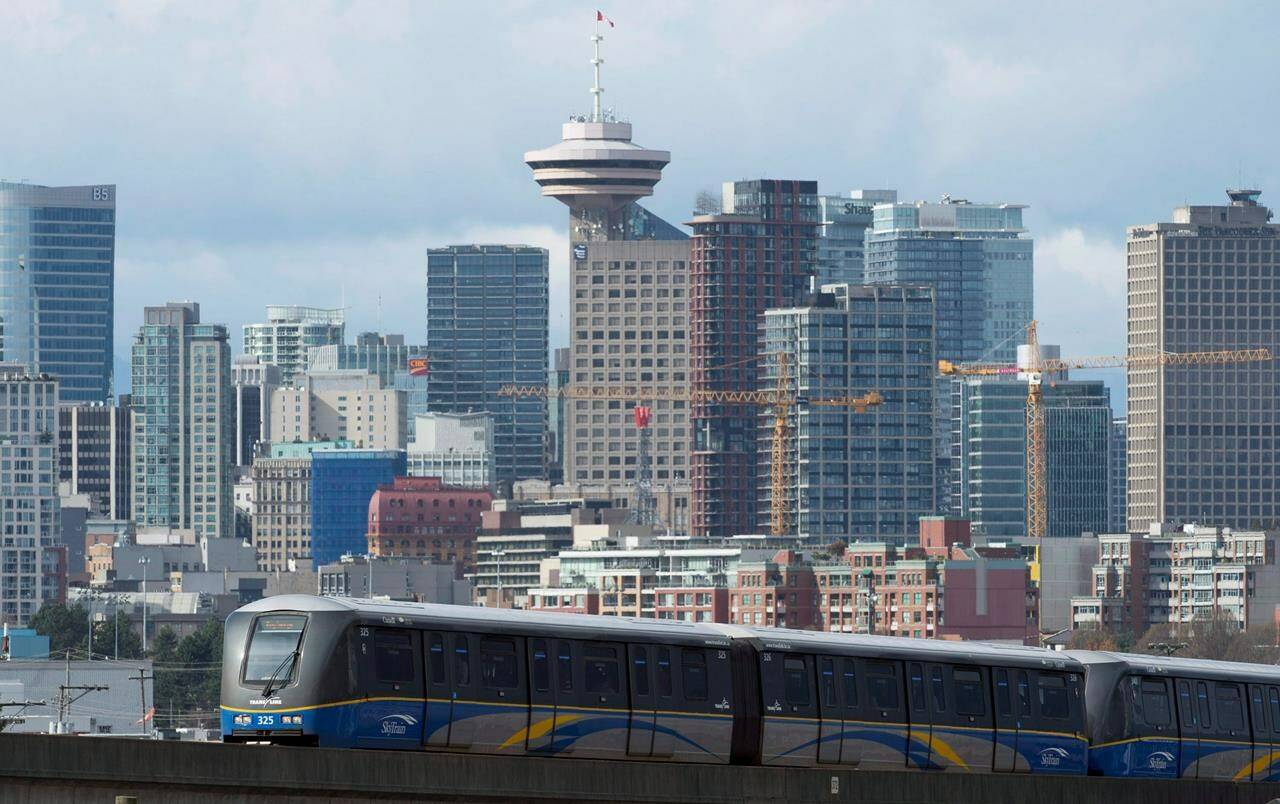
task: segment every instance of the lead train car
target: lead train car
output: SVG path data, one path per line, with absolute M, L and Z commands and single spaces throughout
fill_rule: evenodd
M 1280 669 L 1270 665 L 1155 657 L 1114 653 L 1071 651 L 1087 667 L 1086 697 L 1091 742 L 1090 773 L 1109 776 L 1228 779 L 1238 781 L 1280 781 Z
M 614 758 L 666 761 L 992 772 L 1084 773 L 1087 761 L 1082 666 L 1075 658 L 1037 649 L 716 625 L 292 596 L 251 603 L 228 618 L 224 651 L 222 726 L 226 741 Z

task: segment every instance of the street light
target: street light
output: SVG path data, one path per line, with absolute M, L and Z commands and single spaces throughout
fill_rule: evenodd
M 144 556 L 137 559 L 142 568 L 142 647 L 144 658 L 147 651 L 147 592 L 146 588 L 147 572 L 147 566 L 151 561 L 150 557 Z
M 1181 642 L 1173 643 L 1159 642 L 1147 643 L 1147 649 L 1158 651 L 1167 657 L 1171 657 L 1178 651 L 1187 647 L 1189 643 Z

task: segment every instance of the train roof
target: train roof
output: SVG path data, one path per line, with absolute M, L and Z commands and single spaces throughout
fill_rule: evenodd
M 732 627 L 734 636 L 752 638 L 763 649 L 793 650 L 797 648 L 840 655 L 845 654 L 858 656 L 915 659 L 956 663 L 997 664 L 1020 667 L 1048 667 L 1081 671 L 1083 667 L 1078 660 L 1057 651 L 1014 644 L 1007 644 L 851 634 L 783 629 L 738 626 Z
M 1280 681 L 1280 667 L 1268 664 L 1255 664 L 1229 661 L 1157 656 L 1100 651 L 1066 651 L 1086 665 L 1109 665 L 1141 674 L 1178 676 L 1211 679 L 1227 679 L 1275 684 Z
M 386 624 L 431 624 L 480 632 L 524 634 L 545 632 L 588 639 L 625 641 L 645 638 L 687 644 L 727 645 L 730 637 L 712 624 L 680 621 L 504 609 L 442 604 L 433 604 L 305 595 L 282 595 L 258 600 L 237 610 L 251 613 L 286 610 L 305 612 L 348 612 L 361 619 L 377 619 Z

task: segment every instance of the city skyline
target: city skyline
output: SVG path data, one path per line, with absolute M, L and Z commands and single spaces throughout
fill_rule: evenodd
M 27 75 L 54 51 L 66 64 L 35 85 L 16 81 L 2 92 L 36 124 L 6 131 L 10 173 L 44 185 L 111 183 L 118 186 L 116 390 L 124 390 L 125 349 L 146 305 L 190 297 L 233 332 L 258 319 L 263 304 L 348 305 L 349 332 L 377 329 L 421 338 L 426 248 L 462 242 L 526 243 L 551 250 L 551 346 L 565 344 L 568 247 L 561 216 L 531 188 L 520 156 L 572 113 L 589 109 L 589 8 L 350 6 L 301 18 L 272 7 L 198 9 L 126 4 L 111 10 L 16 5 L 0 10 L 0 66 Z M 736 4 L 688 9 L 631 5 L 609 11 L 619 26 L 606 32 L 603 102 L 640 126 L 643 140 L 671 150 L 673 160 L 648 208 L 668 220 L 686 220 L 696 191 L 749 175 L 786 175 L 818 180 L 820 192 L 833 195 L 857 187 L 895 187 L 903 200 L 935 200 L 944 192 L 980 201 L 1028 203 L 1027 225 L 1037 242 L 1037 310 L 1044 334 L 1073 355 L 1124 350 L 1123 227 L 1161 218 L 1182 201 L 1210 202 L 1231 184 L 1275 187 L 1275 169 L 1260 164 L 1272 112 L 1256 102 L 1247 82 L 1218 83 L 1216 67 L 1229 65 L 1237 75 L 1263 70 L 1270 26 L 1239 7 L 1155 18 L 1137 9 L 1112 9 L 1103 27 L 1083 13 L 1023 19 L 1000 7 L 917 16 L 908 9 L 826 7 L 800 16 L 767 6 L 745 15 Z M 1237 109 L 1227 147 L 1171 163 L 1151 156 L 1153 142 L 1176 154 L 1224 134 L 1218 121 L 1198 111 L 1198 101 L 1211 87 L 1216 102 Z M 798 89 L 793 75 L 811 52 L 855 53 L 858 69 L 839 71 L 815 60 L 810 69 L 833 78 Z M 439 37 L 437 32 L 461 25 L 489 32 L 479 37 Z M 100 121 L 98 134 L 87 139 L 69 115 Z M 716 54 L 737 50 L 755 54 L 725 67 Z M 448 75 L 451 80 L 422 86 L 422 75 Z M 373 265 L 381 282 L 359 283 Z M 852 103 L 834 102 L 843 83 Z M 412 47 L 429 36 L 436 47 Z

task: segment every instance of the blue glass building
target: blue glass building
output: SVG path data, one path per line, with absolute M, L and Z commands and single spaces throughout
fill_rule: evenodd
M 432 412 L 451 413 L 489 412 L 494 418 L 495 480 L 504 481 L 545 477 L 545 437 L 548 417 L 546 399 L 534 397 L 515 399 L 497 395 L 504 384 L 545 386 L 548 366 L 548 251 L 524 245 L 464 245 L 429 250 L 427 277 L 427 346 L 429 361 L 428 405 Z
M 58 378 L 62 402 L 99 402 L 109 400 L 112 389 L 114 297 L 115 185 L 49 187 L 0 181 L 0 361 L 18 363 Z
M 764 315 L 764 351 L 771 355 L 784 351 L 790 358 L 798 397 L 817 399 L 859 396 L 875 389 L 884 397 L 884 403 L 861 414 L 847 407 L 796 406 L 793 417 L 795 472 L 791 504 L 796 535 L 809 544 L 827 544 L 836 540 L 877 540 L 901 544 L 918 531 L 918 519 L 934 511 L 932 428 L 934 356 L 934 291 L 927 287 L 840 285 L 827 285 L 809 306 L 768 310 Z M 763 426 L 761 431 L 760 509 L 767 520 L 771 495 L 769 465 L 771 427 Z M 778 361 L 773 357 L 766 362 L 765 388 L 776 383 Z
M 395 477 L 406 475 L 406 456 L 403 450 L 328 449 L 311 452 L 311 540 L 313 566 L 335 562 L 344 554 L 367 554 L 367 526 L 369 501 L 379 485 L 392 482 Z

